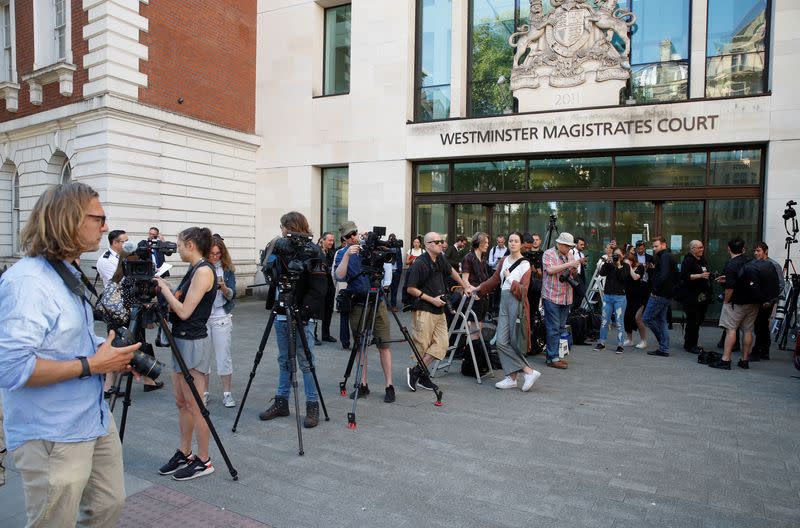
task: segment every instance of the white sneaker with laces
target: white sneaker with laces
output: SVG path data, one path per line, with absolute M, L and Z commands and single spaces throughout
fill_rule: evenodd
M 542 374 L 538 371 L 534 370 L 529 374 L 524 374 L 523 372 L 524 377 L 524 381 L 521 391 L 526 392 L 531 389 L 535 382 Z
M 633 346 L 633 341 L 629 339 L 626 339 L 623 344 L 622 346 L 625 347 Z
M 646 349 L 647 347 L 648 346 L 646 341 L 642 341 L 636 345 L 635 348 L 640 349 Z
M 517 381 L 508 376 L 507 375 L 504 379 L 496 383 L 495 387 L 499 389 L 509 389 L 517 387 Z
M 223 395 L 223 399 L 222 399 L 224 407 L 229 408 L 235 407 L 236 404 L 234 399 L 232 398 L 232 394 L 229 392 L 224 392 Z

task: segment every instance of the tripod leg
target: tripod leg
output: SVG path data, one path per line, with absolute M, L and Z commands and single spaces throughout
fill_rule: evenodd
M 424 379 L 430 383 L 436 396 L 435 406 L 443 406 L 442 399 L 443 394 L 439 387 L 434 383 L 427 366 L 424 362 L 415 344 L 414 344 L 408 329 L 403 325 L 395 312 L 390 312 L 404 337 L 404 339 L 409 345 L 414 355 L 421 372 Z M 382 292 L 379 292 L 379 296 L 383 296 Z
M 306 359 L 308 363 L 315 385 L 316 389 L 323 411 L 325 417 L 325 421 L 329 421 L 329 417 L 324 400 L 324 398 L 317 378 L 314 358 L 309 347 L 307 337 L 303 331 L 297 333 L 300 337 Z M 301 323 L 297 315 L 296 316 L 298 327 Z
M 305 332 L 305 328 L 299 328 L 295 318 L 293 309 L 290 305 L 287 309 L 287 323 L 289 326 L 288 333 L 289 337 L 287 363 L 289 373 L 290 381 L 294 395 L 295 411 L 299 451 L 299 457 L 304 455 L 302 434 L 300 421 L 297 371 L 296 348 L 298 332 Z
M 118 432 L 121 444 L 124 440 L 124 436 L 127 417 L 128 409 L 131 404 L 131 395 L 133 375 L 130 373 L 125 373 L 126 381 L 126 385 L 123 402 L 123 411 Z M 118 378 L 117 385 L 119 385 L 123 376 L 121 374 Z M 115 398 L 116 396 L 116 387 L 115 389 Z
M 237 426 L 239 421 L 252 384 L 255 377 L 257 368 L 263 356 L 263 352 L 265 348 L 275 320 L 275 312 L 273 311 L 269 317 L 268 322 L 262 335 L 261 341 L 254 360 L 253 366 L 250 373 L 248 382 L 244 393 L 232 428 L 232 432 L 236 432 Z
M 205 421 L 233 479 L 238 481 L 238 472 L 232 465 L 219 436 L 210 418 L 210 413 L 203 404 L 202 398 L 196 388 L 192 374 L 190 373 L 185 361 L 178 348 L 173 335 L 161 310 L 157 307 L 159 323 L 161 328 L 168 340 L 173 356 L 178 364 L 186 382 Z

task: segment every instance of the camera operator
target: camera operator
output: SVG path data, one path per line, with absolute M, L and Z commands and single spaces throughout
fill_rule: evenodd
M 362 273 L 362 259 L 360 253 L 358 230 L 355 223 L 348 220 L 339 226 L 339 233 L 347 245 L 347 249 L 337 252 L 335 260 L 335 280 L 347 282 L 348 286 L 344 291 L 350 296 L 352 303 L 350 314 L 350 325 L 354 338 L 359 339 L 360 323 L 370 285 L 369 277 Z M 387 308 L 383 302 L 378 302 L 374 315 L 373 337 L 379 350 L 380 360 L 385 378 L 385 391 L 384 402 L 391 403 L 395 401 L 395 389 L 392 382 L 392 361 L 391 350 L 389 346 L 390 336 L 389 322 Z M 369 393 L 367 381 L 367 361 L 364 355 L 364 364 L 362 370 L 362 379 L 357 381 L 360 385 L 358 392 L 359 397 L 366 397 Z M 364 314 L 366 321 L 372 321 L 373 313 Z M 351 399 L 355 397 L 355 390 L 350 395 Z
M 474 288 L 466 281 L 461 278 L 456 270 L 442 254 L 442 237 L 437 232 L 429 232 L 424 237 L 425 253 L 415 260 L 409 271 L 407 286 L 407 292 L 415 301 L 412 305 L 412 338 L 427 367 L 434 359 L 441 360 L 445 357 L 448 346 L 448 330 L 444 309 L 448 292 L 447 281 L 451 280 L 463 287 L 465 295 L 469 295 Z M 427 378 L 423 377 L 420 365 L 406 369 L 408 387 L 414 392 L 418 386 L 428 390 L 433 390 Z
M 707 309 L 710 302 L 712 292 L 710 279 L 711 275 L 708 265 L 704 257 L 704 246 L 701 240 L 692 240 L 689 245 L 689 253 L 684 257 L 681 267 L 681 282 L 675 298 L 683 303 L 686 320 L 683 349 L 694 354 L 699 354 L 703 350 L 698 345 L 699 330 L 705 319 Z
M 124 506 L 125 497 L 121 446 L 114 420 L 102 395 L 104 374 L 130 370 L 129 364 L 139 343 L 119 349 L 110 346 L 115 333 L 110 331 L 106 341 L 95 335 L 92 308 L 81 288 L 88 282 L 75 263 L 83 252 L 97 251 L 104 232 L 108 230 L 105 213 L 96 192 L 89 186 L 78 182 L 48 187 L 37 201 L 21 234 L 21 244 L 27 255 L 0 277 L 0 385 L 4 402 L 6 442 L 22 480 L 26 504 L 27 526 L 76 526 L 115 526 Z
M 556 241 L 556 247 L 547 249 L 543 255 L 543 268 L 542 301 L 544 309 L 546 333 L 547 333 L 546 345 L 547 365 L 554 368 L 563 369 L 569 368 L 567 362 L 559 358 L 559 344 L 560 336 L 565 327 L 566 323 L 573 301 L 573 289 L 580 284 L 576 280 L 578 267 L 586 264 L 586 257 L 578 261 L 570 251 L 575 245 L 573 237 L 570 233 L 563 232 Z
M 303 261 L 304 270 L 300 279 L 304 289 L 297 288 L 298 298 L 294 299 L 294 306 L 310 306 L 314 313 L 301 313 L 301 318 L 308 316 L 308 320 L 303 319 L 304 326 L 297 326 L 295 359 L 300 367 L 306 400 L 306 414 L 303 424 L 306 428 L 316 427 L 319 422 L 319 397 L 311 368 L 316 364 L 313 335 L 315 323 L 314 318 L 324 315 L 324 306 L 329 276 L 326 258 L 319 246 L 309 242 L 303 249 L 306 253 L 307 259 Z M 280 417 L 289 417 L 290 413 L 288 401 L 291 389 L 290 377 L 292 365 L 289 361 L 290 343 L 290 328 L 285 307 L 274 305 L 277 315 L 274 323 L 277 335 L 279 375 L 278 385 L 272 405 L 258 415 L 261 420 L 270 420 Z M 281 235 L 284 239 L 294 237 L 311 237 L 311 229 L 305 216 L 299 212 L 293 211 L 283 215 L 280 220 Z M 270 258 L 279 275 L 285 275 L 289 268 L 284 256 L 273 252 Z M 269 301 L 279 299 L 284 292 L 282 286 L 278 284 L 277 288 L 271 288 L 267 308 L 273 306 Z M 300 332 L 304 332 L 312 362 L 306 357 Z M 325 289 L 325 293 L 313 286 L 311 273 L 319 274 L 320 278 L 314 281 L 315 285 Z M 288 256 L 290 260 L 298 257 Z M 320 286 L 318 280 L 323 282 Z
M 399 312 L 401 307 L 398 303 L 398 299 L 397 297 L 403 271 L 403 264 L 402 241 L 399 241 L 394 233 L 388 235 L 388 241 L 395 254 L 395 258 L 392 264 L 392 270 L 390 288 L 390 295 L 389 299 L 390 305 L 390 309 L 394 312 Z
M 109 249 L 98 260 L 96 265 L 97 271 L 101 278 L 103 283 L 104 289 L 111 280 L 117 268 L 119 260 L 119 256 L 122 251 L 124 243 L 128 241 L 128 236 L 124 230 L 113 230 L 108 233 Z
M 612 313 L 615 317 L 617 328 L 618 342 L 615 352 L 619 354 L 623 353 L 625 340 L 624 317 L 627 303 L 626 292 L 626 286 L 629 280 L 639 280 L 640 276 L 634 272 L 624 257 L 623 251 L 618 248 L 613 251 L 610 259 L 605 259 L 598 273 L 601 276 L 605 277 L 600 334 L 594 350 L 605 350 L 605 341 L 608 335 L 608 329 L 611 323 Z
M 750 357 L 750 361 L 770 360 L 770 356 L 769 352 L 771 341 L 769 326 L 769 321 L 773 314 L 775 307 L 774 302 L 760 307 L 756 320 L 754 329 L 755 335 L 755 342 Z M 768 261 L 775 267 L 779 285 L 779 292 L 783 293 L 785 286 L 785 280 L 783 268 L 778 262 L 770 258 L 768 253 L 769 249 L 768 245 L 764 241 L 757 243 L 754 251 L 755 259 Z
M 679 277 L 677 266 L 672 257 L 671 251 L 667 245 L 665 237 L 657 236 L 652 241 L 654 256 L 650 273 L 650 281 L 652 288 L 650 297 L 643 313 L 643 322 L 651 331 L 658 342 L 659 349 L 652 351 L 647 351 L 648 355 L 664 357 L 668 357 L 670 342 L 669 329 L 667 321 L 667 315 Z
M 170 318 L 175 342 L 194 380 L 197 391 L 202 395 L 207 389 L 207 375 L 210 369 L 211 349 L 207 342 L 208 332 L 207 324 L 213 308 L 218 288 L 214 266 L 206 260 L 213 244 L 212 233 L 208 228 L 192 227 L 182 231 L 178 236 L 177 249 L 182 261 L 191 265 L 174 294 L 161 276 L 153 278 L 171 311 Z M 214 473 L 214 468 L 209 457 L 209 428 L 205 421 L 179 366 L 173 356 L 172 386 L 179 413 L 180 445 L 170 460 L 158 470 L 161 475 L 173 475 L 174 480 L 187 480 Z M 198 452 L 193 456 L 191 448 L 194 435 Z

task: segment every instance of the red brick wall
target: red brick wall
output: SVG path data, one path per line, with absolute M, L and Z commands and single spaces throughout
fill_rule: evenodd
M 83 58 L 88 50 L 88 44 L 82 37 L 83 27 L 87 24 L 88 14 L 82 10 L 82 0 L 71 0 L 72 27 L 71 34 L 73 61 L 77 68 L 73 75 L 73 94 L 69 97 L 62 96 L 59 92 L 58 81 L 43 86 L 43 103 L 38 106 L 30 104 L 29 85 L 25 82 L 20 81 L 19 100 L 19 108 L 17 112 L 7 112 L 5 105 L 5 100 L 0 101 L 0 123 L 72 103 L 82 99 L 83 84 L 88 81 L 88 72 L 83 67 Z M 17 74 L 19 78 L 33 71 L 34 49 L 33 20 L 33 0 L 16 0 L 15 5 Z
M 148 75 L 148 86 L 139 90 L 140 102 L 238 130 L 253 132 L 255 119 L 256 17 L 256 0 L 183 0 L 179 2 L 166 2 L 158 1 L 140 5 L 140 13 L 149 20 L 149 32 L 141 32 L 140 41 L 149 48 L 149 60 L 140 62 L 140 71 Z M 184 103 L 177 103 L 180 97 Z

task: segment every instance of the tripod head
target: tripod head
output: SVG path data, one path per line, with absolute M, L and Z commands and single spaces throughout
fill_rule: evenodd
M 554 232 L 557 236 L 559 234 L 559 230 L 557 224 L 557 216 L 556 212 L 552 212 L 549 217 L 548 225 L 547 229 L 547 233 L 543 247 L 545 250 L 550 248 Z

